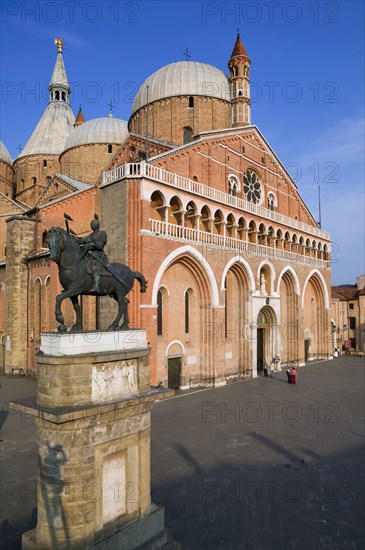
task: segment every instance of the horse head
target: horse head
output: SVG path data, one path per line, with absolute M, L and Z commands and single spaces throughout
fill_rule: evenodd
M 61 254 L 65 247 L 66 246 L 69 235 L 66 231 L 59 227 L 52 227 L 47 231 L 46 238 L 49 250 L 50 250 L 50 259 L 55 262 L 59 264 Z

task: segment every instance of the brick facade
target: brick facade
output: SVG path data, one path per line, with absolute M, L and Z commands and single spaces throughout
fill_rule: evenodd
M 141 295 L 137 282 L 129 296 L 130 326 L 146 328 L 151 350 L 151 384 L 175 384 L 183 388 L 201 385 L 218 385 L 258 374 L 264 362 L 270 362 L 275 354 L 280 354 L 281 366 L 331 356 L 332 345 L 330 305 L 330 236 L 320 229 L 299 194 L 297 187 L 258 129 L 249 124 L 249 61 L 239 40 L 230 60 L 231 82 L 236 84 L 232 101 L 211 97 L 181 95 L 157 100 L 149 105 L 148 141 L 146 137 L 146 106 L 135 112 L 129 122 L 130 134 L 122 145 L 93 143 L 72 148 L 59 157 L 37 155 L 21 158 L 15 162 L 17 198 L 35 209 L 7 223 L 7 253 L 4 264 L 0 265 L 0 290 L 4 349 L 8 337 L 14 341 L 17 322 L 25 326 L 19 352 L 4 356 L 6 373 L 20 367 L 32 371 L 35 367 L 34 356 L 41 332 L 55 327 L 54 309 L 55 297 L 61 291 L 56 265 L 49 261 L 43 232 L 53 226 L 64 226 L 64 212 L 75 220 L 69 224 L 76 235 L 87 235 L 95 211 L 99 214 L 102 227 L 108 234 L 106 252 L 112 261 L 127 263 L 132 270 L 142 272 L 149 281 L 147 292 Z M 116 315 L 116 303 L 109 298 L 82 297 L 83 329 L 106 328 Z M 47 178 L 59 172 L 69 176 L 89 187 L 81 191 L 55 176 L 46 189 Z M 75 313 L 66 300 L 62 307 L 67 325 L 72 326 Z M 242 123 L 234 113 L 244 106 Z M 22 242 L 22 255 L 18 259 L 17 238 Z M 188 144 L 183 132 L 186 128 L 192 129 Z M 148 162 L 144 161 L 148 142 Z

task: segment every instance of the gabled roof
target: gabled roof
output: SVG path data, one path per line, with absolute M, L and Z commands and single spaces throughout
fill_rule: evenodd
M 187 144 L 182 145 L 175 148 L 150 158 L 149 162 L 156 162 L 181 151 L 193 148 L 206 141 L 213 140 L 219 140 L 233 135 L 237 135 L 241 137 L 251 132 L 255 132 L 256 136 L 260 141 L 264 150 L 276 161 L 279 169 L 284 175 L 286 179 L 291 185 L 300 199 L 303 206 L 315 225 L 315 227 L 319 227 L 313 215 L 310 211 L 304 200 L 299 193 L 298 188 L 291 176 L 273 150 L 256 125 L 250 125 L 239 128 L 230 128 L 206 132 L 202 132 L 198 134 L 199 138 Z
M 0 192 L 0 216 L 21 213 L 29 209 L 29 207 L 15 201 L 4 194 Z
M 90 185 L 75 179 L 70 176 L 63 174 L 56 173 L 54 176 L 62 180 L 66 183 L 73 187 L 76 190 L 84 190 L 91 187 L 90 186 Z
M 47 185 L 43 192 L 39 197 L 35 204 L 37 206 L 44 206 L 55 200 L 61 199 L 73 194 L 73 193 L 83 191 L 90 188 L 91 186 L 75 179 L 69 176 L 61 174 L 54 174 L 51 181 Z M 59 184 L 61 184 L 61 189 L 59 188 Z

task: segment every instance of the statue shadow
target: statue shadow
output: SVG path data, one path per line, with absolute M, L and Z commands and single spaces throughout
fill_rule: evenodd
M 68 460 L 68 459 L 61 445 L 57 444 L 52 446 L 47 440 L 47 449 L 48 453 L 42 462 L 42 470 L 45 475 L 41 475 L 40 484 L 40 488 L 44 504 L 44 508 L 47 515 L 47 522 L 49 529 L 49 534 L 52 541 L 57 541 L 61 530 L 62 533 L 62 539 L 69 540 L 69 531 L 62 500 L 64 493 L 65 482 L 62 478 L 62 467 Z M 68 548 L 68 545 L 63 543 L 63 548 Z M 57 548 L 57 543 L 54 542 L 54 548 Z M 52 482 L 46 481 L 52 478 Z

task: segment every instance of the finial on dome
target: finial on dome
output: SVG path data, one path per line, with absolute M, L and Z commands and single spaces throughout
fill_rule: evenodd
M 190 56 L 188 46 L 186 46 L 186 50 L 182 52 L 184 56 L 185 54 L 186 58 L 186 61 L 190 61 L 188 60 L 191 59 L 191 54 Z
M 114 117 L 113 116 L 112 112 L 114 107 L 116 107 L 112 104 L 112 100 L 111 99 L 107 105 L 109 106 L 109 113 L 108 117 L 110 118 Z
M 54 44 L 57 45 L 58 51 L 58 53 L 62 53 L 63 46 L 63 42 L 62 38 L 55 38 L 54 40 Z

